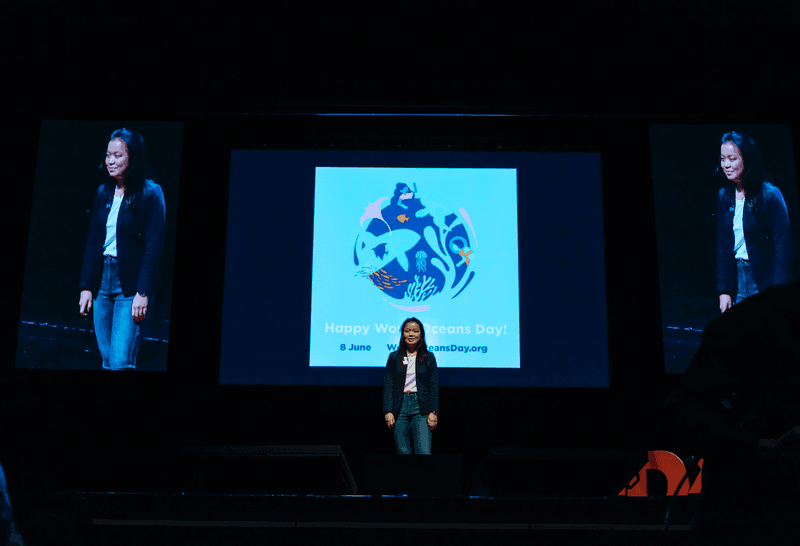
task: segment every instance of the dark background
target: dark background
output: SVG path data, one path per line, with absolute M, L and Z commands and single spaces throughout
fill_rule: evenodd
M 600 151 L 602 156 L 611 388 L 599 389 L 443 388 L 440 425 L 435 434 L 434 451 L 480 459 L 488 446 L 525 446 L 667 448 L 649 434 L 651 413 L 671 384 L 664 377 L 648 125 L 652 123 L 787 123 L 797 127 L 796 99 L 800 84 L 795 38 L 800 16 L 797 5 L 787 2 L 761 8 L 750 2 L 704 3 L 680 1 L 667 5 L 632 1 L 504 4 L 484 2 L 399 3 L 235 2 L 197 1 L 122 5 L 88 0 L 30 2 L 13 0 L 0 7 L 0 65 L 5 91 L 2 158 L 6 203 L 2 223 L 4 291 L 0 348 L 3 368 L 0 458 L 22 461 L 32 452 L 56 461 L 52 476 L 92 459 L 79 456 L 170 451 L 187 444 L 341 444 L 349 460 L 374 452 L 392 453 L 393 443 L 380 414 L 380 387 L 217 387 L 226 215 L 227 158 L 231 147 L 394 149 L 478 149 Z M 185 122 L 178 212 L 168 374 L 103 376 L 87 372 L 46 372 L 13 368 L 40 120 L 44 119 L 138 119 Z M 512 114 L 519 117 L 316 117 L 313 112 Z M 272 350 L 292 351 L 281 343 L 279 322 Z M 6 464 L 12 490 L 18 474 Z

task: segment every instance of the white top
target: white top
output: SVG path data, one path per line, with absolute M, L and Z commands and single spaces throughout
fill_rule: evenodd
M 406 375 L 405 384 L 403 392 L 417 392 L 416 373 L 416 355 L 411 357 L 404 357 L 404 363 L 406 366 Z
M 117 241 L 116 230 L 119 211 L 123 196 L 116 196 L 115 194 L 109 213 L 106 225 L 106 236 L 104 244 L 104 250 L 103 255 L 108 256 L 117 257 Z
M 733 223 L 734 239 L 734 244 L 735 258 L 749 260 L 744 235 L 743 223 L 744 199 L 736 199 L 735 203 L 736 203 Z

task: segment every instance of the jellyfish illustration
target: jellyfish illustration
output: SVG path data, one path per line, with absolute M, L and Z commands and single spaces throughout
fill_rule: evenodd
M 416 268 L 418 272 L 422 272 L 426 271 L 426 263 L 427 255 L 425 251 L 421 250 L 415 254 L 416 262 Z

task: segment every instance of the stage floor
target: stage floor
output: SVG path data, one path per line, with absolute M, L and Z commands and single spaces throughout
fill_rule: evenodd
M 586 497 L 495 498 L 489 497 L 429 497 L 342 495 L 268 495 L 172 494 L 62 491 L 45 493 L 18 491 L 13 496 L 15 515 L 21 534 L 29 546 L 49 544 L 262 544 L 267 541 L 277 544 L 408 544 L 421 539 L 427 544 L 498 544 L 535 543 L 544 544 L 683 544 L 688 538 L 689 525 L 699 499 L 695 496 L 675 498 L 671 508 L 669 529 L 664 532 L 664 519 L 670 498 Z

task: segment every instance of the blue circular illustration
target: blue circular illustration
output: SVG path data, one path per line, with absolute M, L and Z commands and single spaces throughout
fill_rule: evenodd
M 440 298 L 455 298 L 468 286 L 475 276 L 474 265 L 476 235 L 467 211 L 462 208 L 455 212 L 423 196 L 419 198 L 415 183 L 413 189 L 404 183 L 397 183 L 392 197 L 380 197 L 367 205 L 361 219 L 362 230 L 356 238 L 353 253 L 354 264 L 358 267 L 357 273 L 373 284 L 376 289 L 396 302 L 386 299 L 396 307 L 411 311 L 425 311 Z

